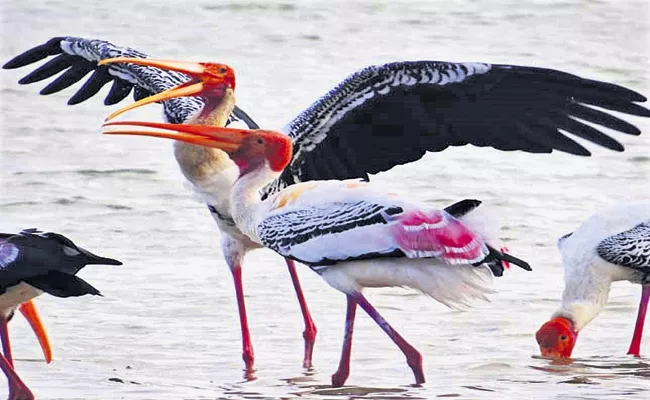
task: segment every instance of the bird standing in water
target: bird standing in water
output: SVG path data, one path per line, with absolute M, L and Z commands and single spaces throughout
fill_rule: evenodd
M 293 185 L 261 201 L 258 192 L 279 175 L 291 160 L 292 142 L 285 134 L 264 130 L 242 130 L 191 125 L 151 124 L 154 128 L 171 130 L 166 132 L 156 131 L 128 130 L 126 122 L 120 124 L 118 130 L 104 133 L 144 135 L 169 138 L 218 148 L 228 153 L 239 169 L 239 176 L 234 185 L 231 196 L 233 218 L 240 230 L 257 243 L 309 266 L 335 288 L 346 294 L 348 302 L 343 349 L 339 369 L 332 377 L 333 386 L 342 386 L 348 377 L 351 345 L 356 306 L 361 306 L 403 352 L 418 384 L 425 382 L 421 354 L 390 326 L 362 294 L 363 287 L 408 287 L 416 289 L 450 306 L 463 305 L 476 298 L 485 299 L 490 272 L 501 277 L 504 261 L 515 264 L 527 270 L 532 270 L 527 263 L 497 250 L 487 242 L 498 243 L 498 239 L 480 230 L 487 225 L 484 219 L 472 220 L 472 212 L 481 202 L 468 200 L 451 206 L 448 212 L 414 202 L 359 181 L 314 181 Z M 137 127 L 148 127 L 148 123 L 136 123 Z
M 615 151 L 623 151 L 623 146 L 612 138 L 575 118 L 631 135 L 640 134 L 638 128 L 604 111 L 591 108 L 584 104 L 635 115 L 650 116 L 650 112 L 635 103 L 646 101 L 640 94 L 613 84 L 589 80 L 551 69 L 469 62 L 407 61 L 366 67 L 352 74 L 302 112 L 287 125 L 284 131 L 292 140 L 294 151 L 290 165 L 261 192 L 263 198 L 296 183 L 314 180 L 361 178 L 368 181 L 369 176 L 421 158 L 427 151 L 438 152 L 451 146 L 474 145 L 508 151 L 520 150 L 532 153 L 549 153 L 554 150 L 589 156 L 589 151 L 564 133 L 570 133 Z M 162 102 L 167 122 L 222 125 L 234 115 L 254 128 L 252 120 L 234 105 L 234 73 L 226 66 L 207 63 L 184 63 L 170 70 L 165 65 L 149 63 L 146 54 L 99 40 L 60 36 L 27 51 L 5 64 L 4 68 L 18 68 L 51 56 L 56 56 L 22 79 L 19 83 L 31 83 L 48 78 L 62 71 L 41 93 L 48 94 L 63 90 L 93 71 L 92 75 L 68 101 L 74 105 L 93 96 L 107 83 L 114 82 L 106 98 L 107 105 L 119 102 L 134 89 L 134 97 L 145 100 L 126 109 L 154 101 Z M 174 143 L 176 158 L 185 176 L 204 198 L 222 233 L 222 249 L 233 276 L 240 316 L 243 356 L 247 371 L 252 371 L 254 356 L 248 328 L 241 273 L 243 258 L 249 250 L 260 247 L 235 227 L 230 209 L 230 190 L 236 178 L 236 167 L 222 151 L 178 142 Z M 292 260 L 286 260 L 305 320 L 303 366 L 310 366 L 316 329 L 308 310 Z M 228 75 L 232 88 L 210 83 L 211 76 Z
M 607 303 L 611 283 L 618 281 L 627 281 L 641 285 L 641 296 L 635 328 L 628 352 L 631 355 L 639 356 L 645 318 L 650 296 L 650 200 L 618 205 L 589 218 L 575 231 L 560 238 L 558 244 L 565 270 L 565 286 L 560 307 L 553 315 L 551 319 L 540 327 L 536 334 L 536 338 L 543 356 L 558 358 L 570 358 L 580 331 L 604 309 Z
M 34 399 L 33 394 L 15 372 L 10 356 L 9 338 L 6 324 L 16 308 L 29 302 L 34 298 L 45 292 L 57 297 L 81 296 L 86 294 L 100 295 L 100 291 L 75 275 L 84 267 L 91 264 L 122 265 L 119 261 L 98 256 L 74 244 L 71 240 L 60 234 L 50 232 L 44 233 L 30 228 L 17 234 L 0 233 L 0 321 L 3 328 L 0 333 L 7 358 L 0 356 L 0 367 L 8 378 L 9 399 L 16 400 Z M 44 328 L 34 328 L 43 347 L 48 338 L 44 335 Z M 28 305 L 24 313 L 31 313 Z M 47 360 L 49 354 L 44 348 Z
M 376 243 L 368 243 L 368 249 L 364 249 L 359 237 L 341 240 L 340 235 L 331 235 L 333 242 L 328 244 L 337 250 L 335 255 L 330 254 L 322 255 L 323 249 L 313 243 L 321 243 L 325 239 L 309 240 L 314 236 L 321 236 L 310 231 L 335 233 L 339 226 L 324 228 L 318 226 L 318 221 L 329 224 L 330 212 L 340 216 L 360 212 L 363 217 L 369 217 L 374 223 L 380 217 L 371 213 L 366 215 L 362 205 L 358 211 L 354 209 L 358 204 L 347 204 L 351 209 L 322 210 L 323 215 L 315 216 L 308 211 L 298 210 L 285 223 L 289 227 L 293 224 L 300 227 L 301 221 L 307 225 L 302 232 L 297 228 L 295 234 L 300 237 L 299 242 L 292 246 L 284 241 L 277 245 L 266 240 L 277 235 L 272 229 L 265 237 L 257 236 L 260 232 L 260 215 L 256 214 L 259 210 L 237 211 L 242 203 L 255 203 L 255 198 L 259 201 L 259 193 L 263 193 L 270 198 L 275 198 L 281 204 L 298 202 L 298 199 L 310 198 L 320 206 L 319 201 L 331 200 L 329 204 L 346 204 L 344 200 L 331 198 L 337 194 L 343 195 L 356 186 L 365 187 L 363 184 L 347 182 L 340 186 L 341 182 L 306 182 L 294 185 L 278 193 L 278 186 L 273 184 L 287 172 L 286 166 L 293 162 L 300 151 L 293 148 L 291 138 L 276 132 L 268 131 L 255 131 L 215 130 L 205 126 L 182 125 L 175 129 L 174 125 L 139 122 L 117 122 L 104 125 L 118 128 L 130 125 L 130 133 L 170 138 L 179 141 L 220 149 L 228 153 L 239 169 L 239 176 L 230 196 L 231 214 L 236 227 L 253 242 L 264 245 L 291 259 L 295 259 L 314 267 L 320 267 L 322 263 L 339 263 L 349 261 L 354 265 L 358 258 L 364 259 L 383 258 L 394 251 L 398 251 L 403 255 L 407 254 L 405 248 L 393 248 L 384 243 L 385 248 L 378 250 L 373 247 Z M 109 118 L 119 114 L 125 110 L 156 101 L 161 101 L 179 96 L 201 96 L 206 104 L 205 110 L 209 113 L 223 113 L 229 102 L 224 94 L 235 95 L 226 89 L 234 89 L 234 71 L 222 64 L 181 62 L 166 60 L 136 59 L 123 59 L 103 60 L 100 64 L 117 63 L 130 63 L 168 69 L 188 74 L 193 79 L 169 90 L 113 113 Z M 330 284 L 348 294 L 348 314 L 346 328 L 346 337 L 339 370 L 333 377 L 333 383 L 338 386 L 344 383 L 349 373 L 349 354 L 352 326 L 357 303 L 361 305 L 386 331 L 407 356 L 407 360 L 414 372 L 417 384 L 424 381 L 421 363 L 421 356 L 383 320 L 361 295 L 360 288 L 364 286 L 385 286 L 398 285 L 415 287 L 431 295 L 431 290 L 423 289 L 416 283 L 406 282 L 399 277 L 389 277 L 384 280 L 379 277 L 387 272 L 372 271 L 368 280 L 360 279 L 353 284 L 349 284 L 356 278 L 345 277 L 343 284 L 326 278 Z M 525 67 L 504 66 L 504 70 L 513 69 L 512 73 L 517 77 L 520 72 L 522 76 L 533 77 L 538 74 L 549 80 L 545 93 L 549 91 L 558 80 L 568 86 L 575 84 L 582 89 L 586 89 L 585 97 L 587 102 L 606 104 L 619 110 L 625 109 L 632 113 L 650 115 L 646 109 L 631 103 L 623 107 L 624 102 L 645 101 L 644 97 L 617 86 L 590 81 L 584 81 L 574 76 L 554 71 Z M 573 125 L 585 137 L 612 148 L 612 139 L 592 129 L 582 130 L 581 126 Z M 488 253 L 482 254 L 468 264 L 494 262 L 498 260 L 500 265 L 507 256 L 491 247 Z M 567 94 L 564 87 L 560 95 L 552 96 L 536 106 L 541 107 L 536 111 L 543 115 L 546 111 L 540 104 L 553 104 L 559 107 L 560 99 Z M 591 115 L 606 126 L 615 126 L 612 117 L 598 110 L 598 115 Z M 419 220 L 420 216 L 416 218 L 421 224 L 434 226 L 445 219 L 443 215 Z M 604 98 L 599 100 L 598 96 L 605 96 L 604 91 L 610 91 L 611 96 L 624 96 L 626 100 L 605 102 Z M 515 140 L 507 145 L 533 152 L 533 148 Z M 532 127 L 522 131 L 519 135 L 528 135 L 532 140 L 537 139 Z M 373 73 L 372 68 L 348 79 L 352 82 L 362 80 L 361 75 Z M 347 229 L 355 228 L 357 223 L 371 225 L 361 217 L 361 221 L 348 221 Z M 159 132 L 143 131 L 134 131 L 134 126 L 157 128 Z M 257 177 L 244 191 L 242 181 L 251 180 L 250 176 Z M 346 253 L 346 244 L 353 242 L 358 246 Z M 373 211 L 381 210 L 381 219 L 386 217 L 382 213 L 392 209 L 389 205 L 385 211 L 381 206 Z M 583 110 L 576 105 L 566 110 L 569 115 L 576 110 Z M 257 158 L 247 158 L 249 154 L 242 156 L 245 151 L 252 151 Z M 486 241 L 489 239 L 475 234 L 472 239 Z M 425 252 L 422 258 L 435 257 L 432 253 Z M 618 120 L 615 125 L 622 127 L 628 123 Z M 305 222 L 314 217 L 314 227 Z M 559 149 L 570 151 L 568 146 L 561 145 Z M 505 140 L 505 137 L 497 136 L 491 140 Z M 391 150 L 396 154 L 400 154 L 400 147 Z M 596 92 L 586 94 L 595 87 L 599 87 Z M 452 263 L 442 257 L 438 257 L 443 259 L 442 264 Z M 571 102 L 578 101 L 573 98 L 562 100 Z M 390 218 L 379 223 L 389 224 Z M 557 131 L 562 138 L 563 143 L 567 138 Z M 521 265 L 528 267 L 525 263 L 515 259 Z M 344 270 L 340 268 L 333 268 L 334 272 Z M 421 239 L 416 235 L 412 240 L 417 241 Z M 261 215 L 271 211 L 266 208 Z M 353 114 L 356 110 L 346 109 Z M 284 246 L 292 247 L 289 252 Z M 263 168 L 270 165 L 270 171 Z M 322 268 L 323 275 L 328 268 Z M 313 250 L 313 255 L 305 254 Z M 356 194 L 363 194 L 363 191 L 357 191 Z M 454 86 L 450 81 L 444 83 Z M 336 97 L 331 92 L 329 97 Z M 353 196 L 350 201 L 357 201 Z M 629 127 L 624 129 L 631 133 Z M 495 147 L 502 148 L 494 142 Z M 342 83 L 341 88 L 347 87 Z M 370 205 L 377 206 L 370 201 Z M 298 251 L 300 256 L 293 252 Z M 258 149 L 254 148 L 256 142 Z

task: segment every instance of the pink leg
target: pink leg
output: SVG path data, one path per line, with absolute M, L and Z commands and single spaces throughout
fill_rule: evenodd
M 311 368 L 312 364 L 312 359 L 313 349 L 317 332 L 316 326 L 313 321 L 306 303 L 299 279 L 296 270 L 294 261 L 285 257 L 286 264 L 289 270 L 295 291 L 297 296 L 304 320 L 305 328 L 303 335 L 305 343 L 305 347 L 303 365 L 304 368 Z
M 13 360 L 8 329 L 8 321 L 3 315 L 0 319 L 0 337 L 2 344 L 3 353 L 6 360 L 13 369 Z
M 332 376 L 332 385 L 335 387 L 339 387 L 343 386 L 349 375 L 350 369 L 350 360 L 352 340 L 357 303 L 352 296 L 348 295 L 347 298 L 347 306 L 344 337 L 341 357 L 338 369 Z
M 11 365 L 6 358 L 0 355 L 0 367 L 3 371 L 7 377 L 8 381 L 9 391 L 9 400 L 33 400 L 34 396 L 17 374 L 14 370 Z
M 650 298 L 650 285 L 643 285 L 642 288 L 642 294 L 640 302 L 639 307 L 635 329 L 631 343 L 627 354 L 633 355 L 638 357 L 640 354 L 640 348 L 644 325 L 645 318 L 648 306 L 648 302 Z
M 364 309 L 367 313 L 386 333 L 402 351 L 406 357 L 407 363 L 414 373 L 416 384 L 421 384 L 425 382 L 422 364 L 422 358 L 421 354 L 393 329 L 388 323 L 365 298 L 362 293 L 358 292 L 351 295 L 360 307 Z
M 231 269 L 233 276 L 239 312 L 242 335 L 242 345 L 243 349 L 242 358 L 245 363 L 246 373 L 246 379 L 251 380 L 255 378 L 252 374 L 254 361 L 254 353 L 250 338 L 250 334 L 247 321 L 247 317 L 242 282 L 242 275 L 241 266 L 237 266 Z

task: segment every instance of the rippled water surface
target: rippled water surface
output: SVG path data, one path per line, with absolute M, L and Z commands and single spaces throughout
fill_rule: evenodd
M 42 296 L 37 302 L 54 344 L 55 362 L 45 366 L 33 336 L 20 317 L 11 323 L 18 371 L 41 399 L 256 399 L 279 398 L 342 399 L 379 398 L 646 399 L 650 397 L 650 359 L 624 356 L 633 328 L 640 288 L 624 282 L 614 285 L 607 310 L 581 333 L 573 365 L 555 365 L 536 357 L 535 329 L 556 309 L 562 288 L 562 269 L 554 241 L 602 206 L 650 194 L 650 121 L 628 118 L 645 129 L 644 137 L 615 136 L 627 146 L 625 154 L 593 149 L 594 157 L 581 158 L 560 154 L 532 156 L 465 147 L 434 154 L 377 177 L 375 181 L 440 207 L 463 198 L 480 198 L 502 216 L 505 237 L 513 253 L 532 262 L 535 272 L 513 271 L 496 283 L 497 294 L 468 312 L 450 311 L 427 297 L 402 289 L 368 290 L 368 297 L 394 326 L 423 353 L 428 382 L 421 388 L 411 387 L 412 375 L 400 352 L 366 316 L 359 313 L 348 388 L 332 389 L 328 381 L 337 364 L 342 337 L 345 300 L 306 267 L 300 270 L 306 295 L 319 330 L 312 372 L 302 371 L 302 320 L 283 261 L 268 250 L 249 254 L 244 272 L 258 380 L 243 382 L 239 328 L 230 274 L 218 250 L 219 234 L 205 207 L 191 197 L 177 168 L 169 142 L 147 138 L 101 137 L 98 126 L 109 111 L 98 98 L 72 108 L 65 103 L 74 90 L 45 97 L 37 94 L 44 84 L 21 87 L 15 83 L 29 70 L 1 71 L 0 227 L 3 232 L 32 227 L 63 232 L 92 251 L 124 261 L 121 267 L 90 266 L 80 275 L 101 289 L 105 298 L 64 299 Z M 472 1 L 271 3 L 194 0 L 181 6 L 171 1 L 143 2 L 2 0 L 2 61 L 54 36 L 71 35 L 101 38 L 161 57 L 227 62 L 238 70 L 238 103 L 263 126 L 278 128 L 356 68 L 394 60 L 427 59 L 525 64 L 554 67 L 597 79 L 612 81 L 649 94 L 650 15 L 646 1 Z M 159 108 L 152 106 L 129 117 L 159 120 Z M 645 339 L 645 353 L 650 354 L 650 339 Z

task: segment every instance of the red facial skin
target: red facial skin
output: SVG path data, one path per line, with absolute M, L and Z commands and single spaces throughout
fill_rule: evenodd
M 235 74 L 233 69 L 228 66 L 224 64 L 212 63 L 201 63 L 199 64 L 205 68 L 202 74 L 197 74 L 193 76 L 195 79 L 203 81 L 205 85 L 205 83 L 219 83 L 224 82 L 228 85 L 234 90 L 235 88 Z
M 563 317 L 556 317 L 542 325 L 535 335 L 540 348 L 541 355 L 545 357 L 558 358 L 570 358 L 577 339 L 578 333 L 575 331 L 573 323 L 568 319 Z
M 265 160 L 268 160 L 270 168 L 276 172 L 281 172 L 290 162 L 292 158 L 292 144 L 290 139 L 286 135 L 272 131 L 258 130 L 250 133 L 243 138 L 240 148 L 231 154 L 231 157 L 239 167 L 242 174 L 243 174 L 253 169 Z

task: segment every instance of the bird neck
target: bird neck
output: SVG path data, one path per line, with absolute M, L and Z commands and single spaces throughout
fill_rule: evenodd
M 249 171 L 242 174 L 236 181 L 233 187 L 231 195 L 231 211 L 236 225 L 247 235 L 255 240 L 256 234 L 257 214 L 264 215 L 268 207 L 264 207 L 272 203 L 268 200 L 261 200 L 260 193 L 261 189 L 278 177 L 280 173 L 272 170 L 269 166 L 266 160 L 261 165 Z
M 200 187 L 204 185 L 207 181 L 214 179 L 217 174 L 223 173 L 227 170 L 234 168 L 234 164 L 230 159 L 226 153 L 218 149 L 196 145 L 179 141 L 175 141 L 174 154 L 184 176 L 188 180 L 194 185 Z M 220 100 L 212 101 L 206 101 L 204 107 L 210 107 L 211 111 L 204 113 L 204 108 L 195 116 L 188 120 L 187 124 L 207 125 L 221 127 L 225 126 L 235 106 L 235 99 L 234 90 L 227 88 L 224 95 Z M 228 187 L 232 185 L 233 180 L 230 180 Z
M 560 308 L 554 313 L 554 317 L 564 317 L 572 321 L 576 332 L 580 331 L 584 327 L 603 310 L 607 303 L 612 280 L 612 276 L 598 266 L 588 265 L 583 268 L 579 268 L 582 272 L 579 277 L 565 276 L 565 287 Z

